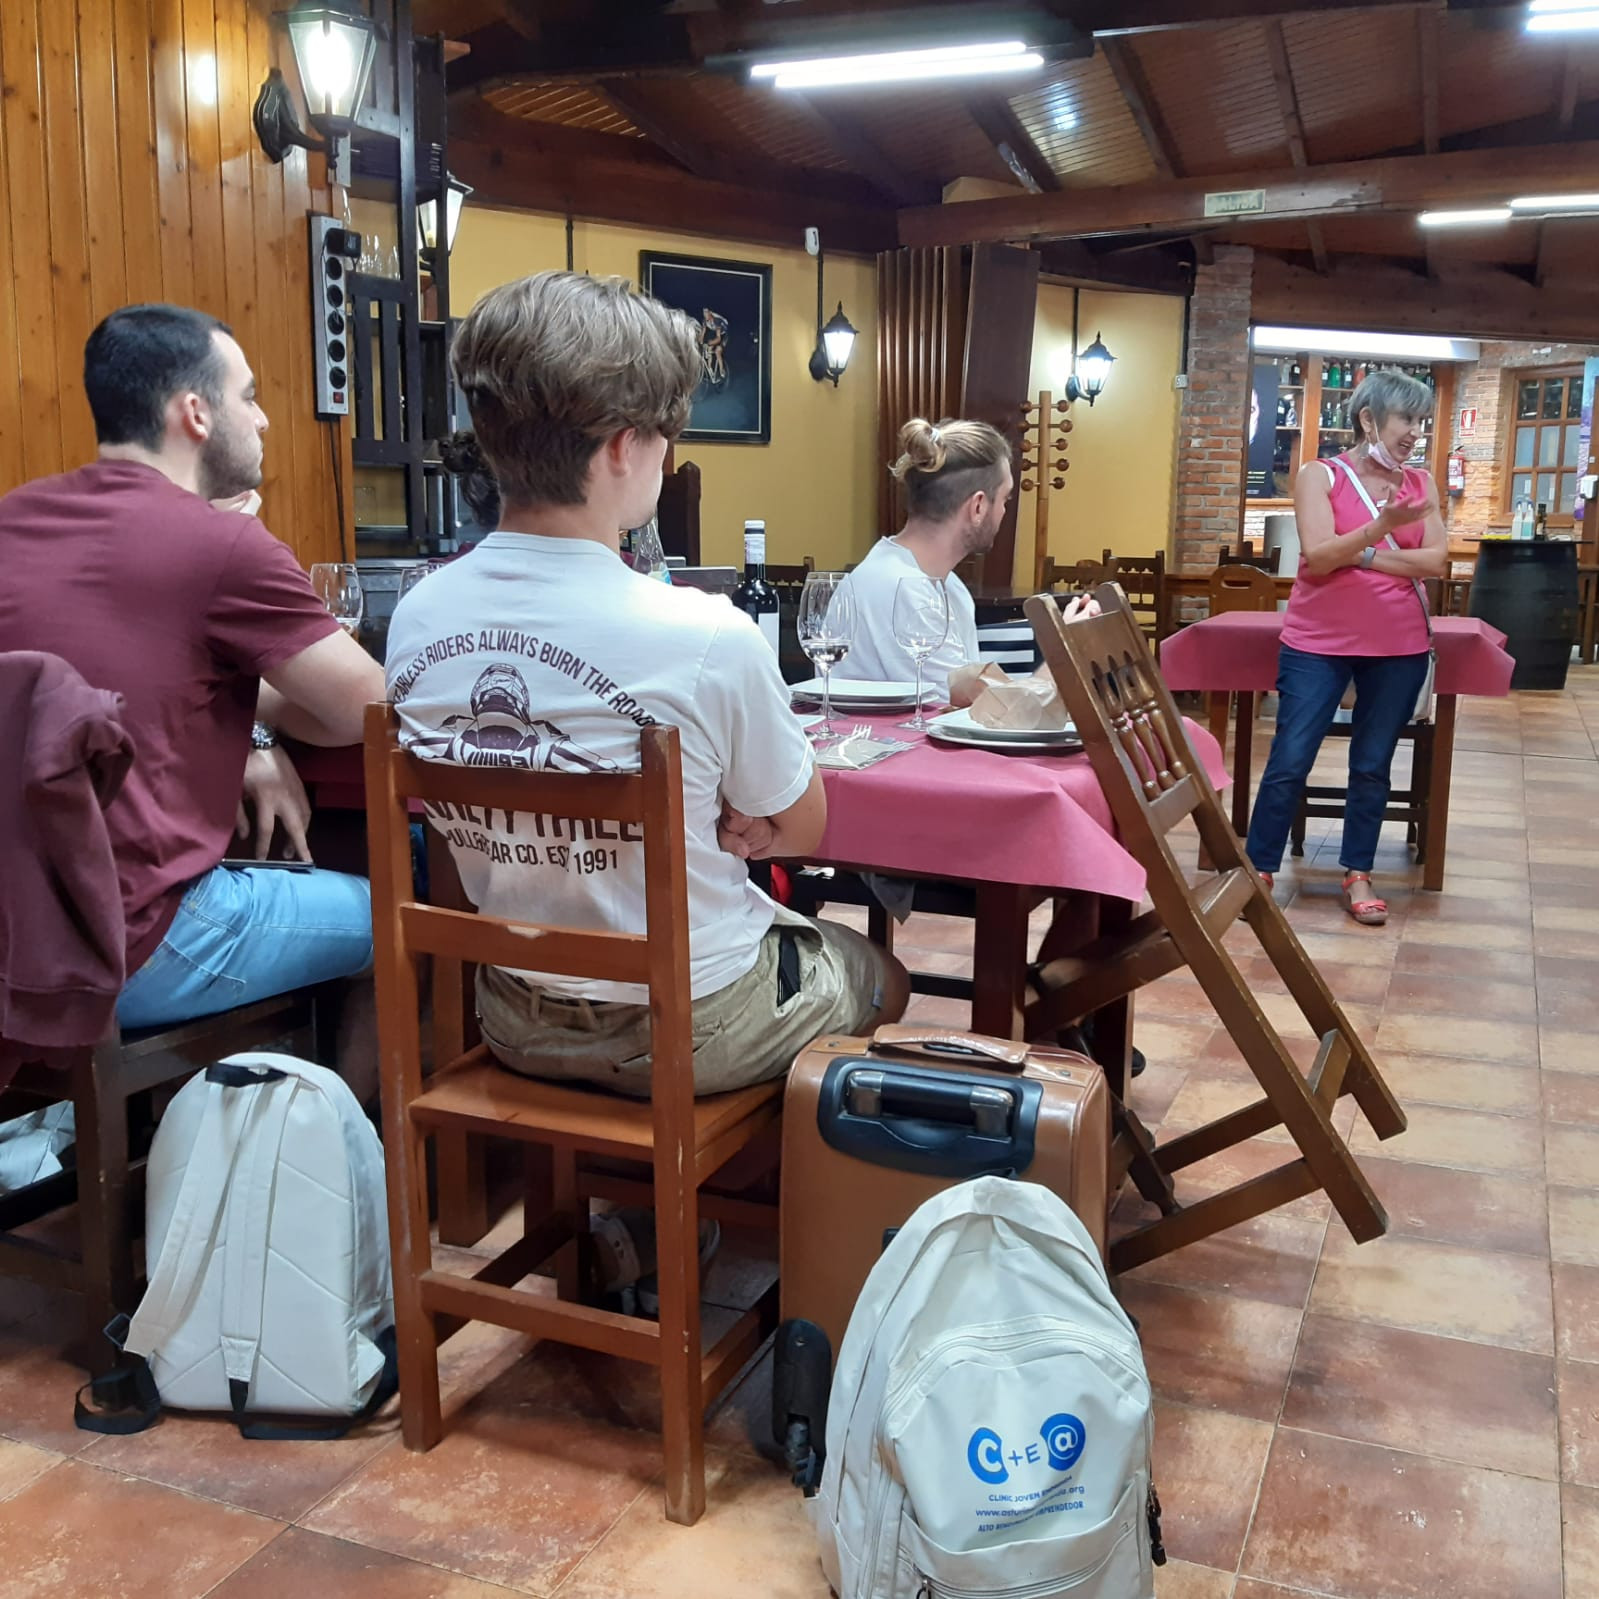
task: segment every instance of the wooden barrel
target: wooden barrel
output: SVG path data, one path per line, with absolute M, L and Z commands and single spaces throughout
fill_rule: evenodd
M 1480 545 L 1470 596 L 1470 612 L 1506 634 L 1506 649 L 1516 663 L 1510 686 L 1515 690 L 1556 690 L 1564 688 L 1579 621 L 1577 546 L 1574 542 L 1526 540 L 1484 540 Z

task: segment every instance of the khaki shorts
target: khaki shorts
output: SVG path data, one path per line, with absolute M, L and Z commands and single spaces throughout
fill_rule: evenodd
M 865 937 L 838 923 L 811 920 L 779 906 L 750 972 L 733 983 L 694 1002 L 692 1027 L 695 1091 L 699 1096 L 743 1087 L 785 1074 L 800 1051 L 824 1033 L 864 1033 L 876 1025 L 892 957 Z M 584 1000 L 541 990 L 497 968 L 484 967 L 478 970 L 477 1005 L 484 1040 L 502 1064 L 522 1074 L 548 1080 L 589 1082 L 638 1099 L 650 1094 L 650 1027 L 648 1006 Z M 784 932 L 792 939 L 798 958 L 798 991 L 779 1003 L 779 961 Z

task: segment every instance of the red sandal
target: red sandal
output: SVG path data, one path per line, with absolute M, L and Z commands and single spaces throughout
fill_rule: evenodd
M 1385 901 L 1375 897 L 1357 901 L 1350 885 L 1363 882 L 1370 888 L 1371 880 L 1368 874 L 1351 872 L 1344 877 L 1342 886 L 1348 912 L 1357 923 L 1370 926 L 1384 926 L 1388 916 L 1388 907 Z

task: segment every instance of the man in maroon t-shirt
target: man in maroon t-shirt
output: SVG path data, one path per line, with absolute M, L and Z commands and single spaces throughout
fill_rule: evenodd
M 373 935 L 366 880 L 331 872 L 219 866 L 225 855 L 264 856 L 276 822 L 303 860 L 309 807 L 293 767 L 274 743 L 276 730 L 315 744 L 345 745 L 361 738 L 363 706 L 384 696 L 383 669 L 334 623 L 290 551 L 253 516 L 212 506 L 252 491 L 261 479 L 263 414 L 246 357 L 225 326 L 205 314 L 172 305 L 141 305 L 113 312 L 92 332 L 85 350 L 85 384 L 100 448 L 93 464 L 19 487 L 0 501 L 0 650 L 41 650 L 68 660 L 91 685 L 120 692 L 136 754 L 128 779 L 106 812 L 126 915 L 128 980 L 117 1009 L 124 1026 L 170 1024 L 367 968 Z M 235 847 L 235 826 L 246 809 L 255 817 L 255 845 Z

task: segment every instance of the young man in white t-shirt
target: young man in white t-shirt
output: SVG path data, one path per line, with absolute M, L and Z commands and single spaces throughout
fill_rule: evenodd
M 826 826 L 825 792 L 771 652 L 753 623 L 723 599 L 635 574 L 619 558 L 619 530 L 647 522 L 657 503 L 667 442 L 683 429 L 701 368 L 692 323 L 619 280 L 548 271 L 498 288 L 478 303 L 459 328 L 451 360 L 504 503 L 499 530 L 411 591 L 396 608 L 389 635 L 387 678 L 407 746 L 426 756 L 465 763 L 584 773 L 637 767 L 639 728 L 660 723 L 679 728 L 684 782 L 696 1092 L 722 1091 L 782 1074 L 800 1050 L 823 1032 L 864 1032 L 903 1013 L 909 980 L 892 956 L 849 929 L 784 912 L 751 883 L 746 861 L 812 851 Z M 565 822 L 431 806 L 430 819 L 448 838 L 466 893 L 484 913 L 579 928 L 644 931 L 643 843 L 626 825 Z M 503 1064 L 534 1077 L 589 1080 L 640 1098 L 649 1095 L 649 1012 L 642 987 L 489 968 L 479 971 L 478 1008 L 485 1040 Z
M 908 519 L 898 534 L 880 539 L 850 576 L 857 609 L 856 635 L 846 662 L 849 677 L 871 681 L 915 681 L 915 658 L 897 641 L 894 625 L 895 596 L 902 578 L 922 576 L 943 584 L 948 597 L 949 627 L 944 642 L 923 664 L 923 685 L 948 698 L 950 674 L 978 658 L 975 607 L 971 594 L 953 569 L 967 556 L 988 551 L 996 539 L 1013 486 L 1010 445 L 1000 432 L 986 423 L 946 419 L 934 425 L 919 417 L 905 424 L 900 433 L 901 456 L 889 469 L 907 491 Z

